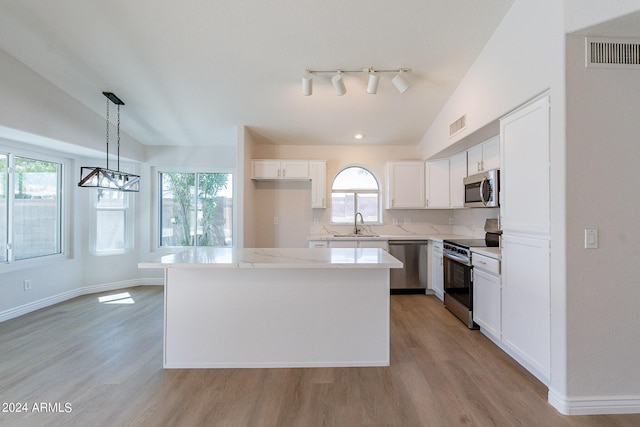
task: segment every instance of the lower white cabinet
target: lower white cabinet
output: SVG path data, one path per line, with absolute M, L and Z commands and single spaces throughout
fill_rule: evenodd
M 548 383 L 550 376 L 550 315 L 549 240 L 536 238 L 503 234 L 502 261 L 502 343 L 535 375 L 544 383 Z
M 363 240 L 354 239 L 336 240 L 308 240 L 308 248 L 378 248 L 383 249 L 388 252 L 388 240 L 374 239 L 370 240 L 367 238 Z
M 481 328 L 482 332 L 499 341 L 501 338 L 501 332 L 502 324 L 501 320 L 502 302 L 501 288 L 500 261 L 498 260 L 474 253 L 472 257 L 474 267 L 473 272 L 473 319 Z
M 327 240 L 311 240 L 309 241 L 308 242 L 308 248 L 327 248 L 329 247 L 328 242 Z
M 443 245 L 439 242 L 432 241 L 431 246 L 432 247 L 431 254 L 431 289 L 440 300 L 444 300 L 444 278 L 443 255 Z

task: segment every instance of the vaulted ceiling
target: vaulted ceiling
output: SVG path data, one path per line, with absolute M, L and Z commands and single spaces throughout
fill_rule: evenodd
M 113 91 L 125 102 L 122 112 L 122 130 L 146 145 L 234 145 L 237 126 L 247 126 L 258 141 L 282 144 L 352 144 L 356 133 L 363 133 L 367 144 L 417 144 L 511 5 L 513 0 L 321 0 L 238 0 L 232 1 L 172 0 L 70 0 L 42 1 L 4 0 L 0 3 L 0 47 L 98 114 L 104 116 L 106 100 L 100 92 Z M 361 69 L 366 66 L 381 69 L 411 68 L 406 77 L 412 87 L 401 95 L 390 82 L 394 74 L 382 74 L 377 95 L 366 94 L 367 76 L 357 73 L 344 75 L 347 93 L 336 97 L 328 75 L 314 75 L 313 96 L 302 96 L 301 79 L 306 69 Z

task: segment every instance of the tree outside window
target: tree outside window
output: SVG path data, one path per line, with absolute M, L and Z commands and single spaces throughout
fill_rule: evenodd
M 160 215 L 161 233 L 160 246 L 201 246 L 228 247 L 232 246 L 232 214 L 233 210 L 232 187 L 232 175 L 227 173 L 160 173 L 161 197 Z

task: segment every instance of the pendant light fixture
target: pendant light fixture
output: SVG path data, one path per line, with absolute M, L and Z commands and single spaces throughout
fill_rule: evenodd
M 120 171 L 120 106 L 124 104 L 113 92 L 102 92 L 107 99 L 106 112 L 106 168 L 96 167 L 81 167 L 80 176 L 79 187 L 85 187 L 127 192 L 139 192 L 140 176 L 125 172 Z M 109 116 L 109 105 L 111 102 L 117 105 L 117 170 L 109 169 L 109 129 L 110 125 Z

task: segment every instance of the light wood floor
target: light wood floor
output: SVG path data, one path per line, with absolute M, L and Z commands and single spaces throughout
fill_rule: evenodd
M 0 402 L 27 403 L 29 413 L 0 413 L 1 426 L 322 426 L 640 426 L 640 415 L 573 417 L 560 416 L 547 402 L 547 389 L 478 332 L 468 330 L 433 297 L 421 295 L 393 295 L 391 305 L 391 367 L 382 368 L 162 370 L 162 346 L 163 292 L 161 287 L 138 287 L 127 290 L 136 303 L 128 305 L 100 304 L 97 295 L 84 296 L 0 324 Z M 33 413 L 33 406 L 42 402 L 57 412 Z

